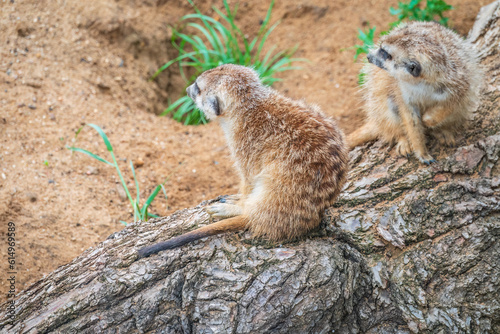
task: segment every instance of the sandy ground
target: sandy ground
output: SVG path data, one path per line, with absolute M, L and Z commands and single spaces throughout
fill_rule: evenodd
M 176 210 L 195 205 L 205 199 L 236 192 L 238 183 L 221 131 L 216 124 L 186 127 L 167 117 L 156 117 L 167 105 L 168 99 L 177 99 L 186 87 L 177 69 L 172 68 L 151 83 L 147 80 L 157 68 L 177 54 L 169 43 L 171 32 L 169 25 L 177 25 L 181 16 L 193 11 L 188 3 L 183 1 L 139 0 L 120 1 L 102 0 L 84 2 L 71 0 L 19 1 L 0 0 L 0 235 L 1 253 L 0 268 L 6 277 L 8 271 L 7 246 L 8 221 L 15 223 L 16 243 L 16 288 L 17 292 L 106 238 L 109 234 L 123 228 L 120 220 L 131 222 L 133 218 L 129 204 L 124 198 L 114 169 L 82 154 L 73 154 L 64 147 L 73 144 L 109 158 L 102 140 L 91 128 L 85 128 L 74 143 L 75 132 L 85 123 L 96 123 L 105 130 L 112 144 L 129 186 L 133 191 L 133 179 L 128 165 L 130 160 L 145 162 L 137 171 L 143 199 L 147 198 L 156 185 L 166 180 L 167 200 L 162 194 L 154 201 L 150 211 L 159 215 L 167 215 Z M 298 45 L 297 57 L 310 59 L 300 70 L 281 73 L 282 82 L 275 84 L 275 88 L 294 98 L 303 98 L 318 105 L 348 132 L 360 125 L 360 101 L 356 82 L 361 63 L 353 63 L 353 51 L 341 49 L 357 44 L 357 29 L 368 24 L 377 26 L 378 31 L 385 30 L 393 19 L 387 9 L 397 1 L 277 1 L 271 20 L 282 22 L 269 38 L 269 44 L 282 49 Z M 237 22 L 250 37 L 255 35 L 268 7 L 268 0 L 240 2 Z M 450 14 L 452 27 L 464 35 L 469 30 L 479 9 L 490 1 L 449 1 L 456 7 Z M 210 6 L 222 7 L 221 1 L 196 1 L 203 13 L 216 16 Z M 0 282 L 0 301 L 5 300 L 8 285 L 3 278 Z

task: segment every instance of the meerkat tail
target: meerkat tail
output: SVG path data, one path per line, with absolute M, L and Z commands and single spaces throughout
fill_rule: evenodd
M 248 218 L 245 216 L 241 215 L 235 217 L 229 218 L 200 228 L 195 230 L 173 238 L 167 241 L 143 248 L 138 251 L 139 259 L 152 255 L 164 250 L 177 248 L 183 245 L 199 239 L 228 232 L 233 232 L 245 229 Z

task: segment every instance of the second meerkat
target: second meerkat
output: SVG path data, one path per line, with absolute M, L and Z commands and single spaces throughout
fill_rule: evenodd
M 333 121 L 319 112 L 317 108 L 285 97 L 261 83 L 258 74 L 252 69 L 242 66 L 227 64 L 202 73 L 186 92 L 209 119 L 219 121 L 241 180 L 239 196 L 223 203 L 217 202 L 206 209 L 211 215 L 222 220 L 161 243 L 139 250 L 139 257 L 145 257 L 165 249 L 171 249 L 201 238 L 230 231 L 249 229 L 254 236 L 267 238 L 274 241 L 289 240 L 302 235 L 319 225 L 325 209 L 333 204 L 344 184 L 347 172 L 347 152 L 342 133 Z
M 381 38 L 379 47 L 372 50 L 367 57 L 370 63 L 365 66 L 365 82 L 363 86 L 365 100 L 366 124 L 348 136 L 347 141 L 350 149 L 372 140 L 381 139 L 390 143 L 396 143 L 396 151 L 403 156 L 412 152 L 420 161 L 427 164 L 434 162 L 426 147 L 426 133 L 430 134 L 442 144 L 454 145 L 454 133 L 462 127 L 477 104 L 479 92 L 482 81 L 482 72 L 479 67 L 475 50 L 469 43 L 457 34 L 435 22 L 413 22 L 399 26 Z

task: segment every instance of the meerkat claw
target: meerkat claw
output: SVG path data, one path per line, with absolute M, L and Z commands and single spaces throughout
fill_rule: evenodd
M 431 164 L 436 162 L 436 160 L 434 159 L 424 160 L 426 159 L 419 159 L 421 162 L 429 166 Z
M 241 199 L 241 195 L 237 194 L 232 194 L 234 195 L 226 195 L 221 198 L 220 199 L 219 201 L 220 203 L 235 204 Z

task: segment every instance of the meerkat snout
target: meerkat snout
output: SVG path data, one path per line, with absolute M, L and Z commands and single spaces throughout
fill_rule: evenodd
M 216 116 L 220 116 L 222 111 L 221 109 L 221 105 L 217 96 L 210 92 L 202 94 L 197 79 L 191 86 L 187 87 L 186 92 L 189 97 L 193 100 L 198 108 L 203 112 L 207 119 L 212 119 Z
M 384 65 L 384 63 L 388 60 L 392 60 L 392 56 L 385 50 L 382 48 L 377 48 L 379 49 L 372 50 L 367 56 L 368 61 L 373 64 L 381 68 L 382 69 L 386 69 Z
M 199 88 L 196 82 L 194 83 L 188 87 L 187 86 L 186 92 L 189 97 L 194 101 L 196 98 L 196 97 L 200 92 Z
M 384 61 L 386 60 L 381 59 L 376 55 L 379 52 L 374 53 L 369 53 L 367 56 L 368 62 L 384 70 L 386 69 L 384 66 Z

